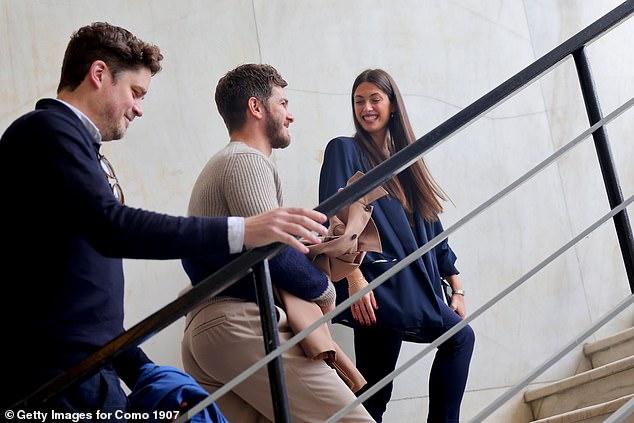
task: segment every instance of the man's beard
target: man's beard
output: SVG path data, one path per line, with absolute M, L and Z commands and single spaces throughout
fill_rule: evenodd
M 270 143 L 272 149 L 281 149 L 285 148 L 289 146 L 291 141 L 290 134 L 286 131 L 284 131 L 285 127 L 282 124 L 275 121 L 270 113 L 267 113 L 266 118 L 266 133 Z
M 124 137 L 127 128 L 121 124 L 121 118 L 116 118 L 116 113 L 104 105 L 99 111 L 99 117 L 100 121 L 95 123 L 99 129 L 103 141 L 119 140 Z
M 107 128 L 102 138 L 103 141 L 108 141 L 119 140 L 123 138 L 125 134 L 125 130 L 123 130 L 120 128 L 116 126 L 112 126 L 112 127 Z

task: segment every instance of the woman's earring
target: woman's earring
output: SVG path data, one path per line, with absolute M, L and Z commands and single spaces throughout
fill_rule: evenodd
M 394 117 L 394 113 L 392 111 L 390 118 L 392 119 Z

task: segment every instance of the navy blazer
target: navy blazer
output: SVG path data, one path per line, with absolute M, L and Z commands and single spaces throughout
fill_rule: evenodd
M 442 322 L 439 305 L 439 301 L 443 301 L 441 277 L 459 273 L 454 265 L 456 257 L 446 240 L 378 287 L 374 292 L 378 307 L 376 313 L 378 326 L 389 327 L 399 329 L 419 339 L 424 339 L 423 329 L 427 327 L 439 327 Z M 386 195 L 373 203 L 374 208 L 372 216 L 378 228 L 383 250 L 381 254 L 371 252 L 367 253 L 360 267 L 367 280 L 371 281 L 392 267 L 399 261 L 439 234 L 443 229 L 440 221 L 426 222 L 417 211 L 414 215 L 414 231 L 410 225 L 405 211 L 400 202 Z M 372 167 L 369 161 L 356 141 L 348 137 L 339 137 L 330 141 L 326 148 L 320 175 L 319 197 L 321 202 L 336 193 L 339 188 L 345 187 L 348 179 L 357 171 L 368 172 Z M 338 303 L 348 298 L 347 284 L 345 280 L 336 284 Z M 332 320 L 351 326 L 356 325 L 348 309 Z
M 0 140 L 0 175 L 3 203 L 0 209 L 0 235 L 6 251 L 1 257 L 0 273 L 3 287 L 0 316 L 8 345 L 4 380 L 12 395 L 3 396 L 3 404 L 26 394 L 35 387 L 79 361 L 123 332 L 124 280 L 121 258 L 170 259 L 228 251 L 226 218 L 193 218 L 174 217 L 120 205 L 114 196 L 98 160 L 99 144 L 72 110 L 58 100 L 46 99 L 38 102 L 35 110 L 17 119 L 5 132 Z M 139 351 L 133 352 L 138 362 L 121 361 L 122 377 L 130 386 L 141 365 L 149 360 Z

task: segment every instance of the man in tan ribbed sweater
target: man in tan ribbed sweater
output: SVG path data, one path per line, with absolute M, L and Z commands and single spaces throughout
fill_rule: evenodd
M 216 103 L 228 129 L 231 142 L 210 159 L 195 182 L 188 209 L 189 215 L 220 216 L 226 215 L 251 216 L 282 206 L 282 192 L 277 170 L 269 157 L 274 149 L 287 147 L 290 143 L 289 125 L 295 120 L 288 110 L 288 101 L 284 92 L 286 83 L 275 69 L 269 65 L 245 64 L 229 72 L 219 81 L 215 95 Z M 215 391 L 264 356 L 262 332 L 252 279 L 245 278 L 191 312 L 188 316 L 182 346 L 182 356 L 185 370 L 210 392 Z M 323 422 L 357 398 L 324 360 L 311 360 L 297 344 L 282 355 L 293 422 Z M 306 256 L 290 248 L 286 248 L 269 262 L 273 284 L 300 298 L 314 302 L 326 312 L 334 308 L 335 292 L 331 281 L 312 264 Z M 222 412 L 232 422 L 265 422 L 274 420 L 267 370 L 263 368 L 216 401 Z M 223 264 L 222 259 L 216 258 L 183 260 L 183 265 L 194 285 Z M 374 422 L 366 410 L 360 404 L 339 421 L 347 422 Z M 284 310 L 277 308 L 280 342 L 285 342 L 294 335 L 289 327 Z

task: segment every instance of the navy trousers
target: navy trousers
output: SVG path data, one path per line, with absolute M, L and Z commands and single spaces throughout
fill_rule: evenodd
M 475 340 L 474 332 L 470 326 L 466 326 L 438 347 L 431 369 L 429 383 L 429 404 L 428 423 L 459 422 L 460 406 L 466 385 L 469 367 Z M 395 369 L 402 342 L 405 334 L 397 330 L 370 326 L 354 329 L 354 338 L 356 365 L 368 382 L 365 388 L 357 392 L 358 396 Z M 377 422 L 382 422 L 382 416 L 391 397 L 393 383 L 391 382 L 363 403 L 367 410 Z M 441 303 L 443 327 L 424 332 L 429 343 L 440 336 L 463 319 L 445 304 Z

